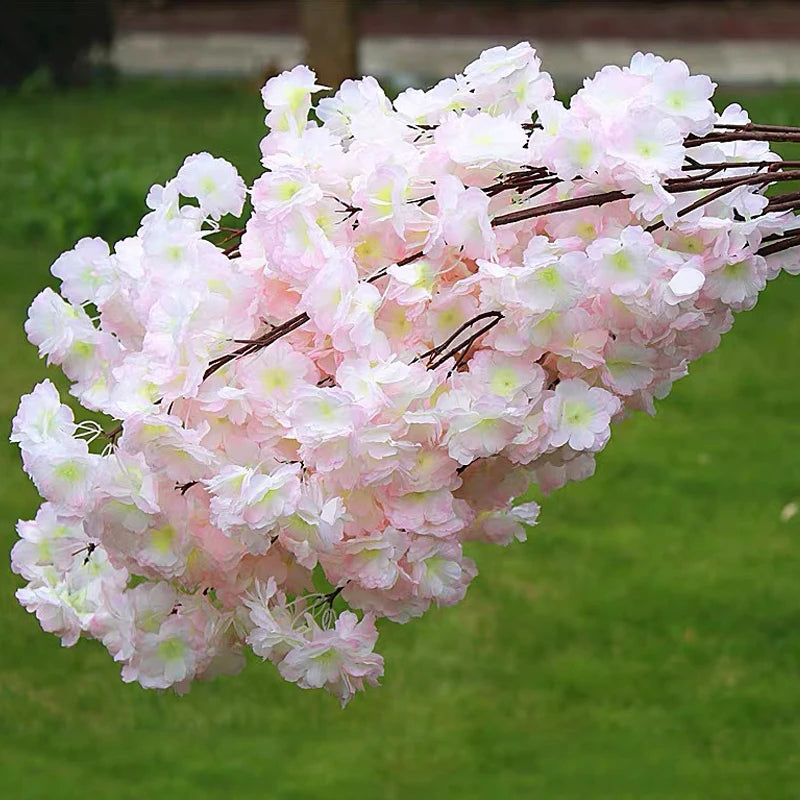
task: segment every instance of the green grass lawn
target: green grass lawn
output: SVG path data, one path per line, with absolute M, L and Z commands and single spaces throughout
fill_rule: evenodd
M 3 558 L 0 586 L 0 793 L 5 798 L 266 798 L 314 800 L 324 798 L 541 798 L 545 800 L 779 800 L 800 797 L 800 516 L 781 522 L 781 508 L 800 499 L 800 280 L 783 276 L 769 287 L 755 311 L 742 315 L 720 349 L 699 362 L 652 419 L 640 415 L 618 427 L 590 482 L 569 486 L 549 499 L 527 545 L 473 548 L 481 573 L 458 608 L 437 610 L 407 626 L 382 624 L 380 646 L 387 663 L 384 685 L 358 696 L 344 712 L 331 696 L 298 690 L 255 659 L 236 677 L 198 685 L 185 698 L 151 692 L 120 682 L 117 667 L 97 642 L 65 649 L 13 600 L 18 581 Z M 133 233 L 147 187 L 172 175 L 186 153 L 206 149 L 235 161 L 249 179 L 256 175 L 263 114 L 255 86 L 147 83 L 57 96 L 0 97 L 0 238 L 2 381 L 0 392 L 0 529 L 4 554 L 12 547 L 16 518 L 33 515 L 37 496 L 21 470 L 17 450 L 5 441 L 19 396 L 47 373 L 21 331 L 28 302 L 49 279 L 48 267 L 58 253 L 82 235 Z M 800 89 L 742 95 L 741 101 L 763 122 L 800 122 Z

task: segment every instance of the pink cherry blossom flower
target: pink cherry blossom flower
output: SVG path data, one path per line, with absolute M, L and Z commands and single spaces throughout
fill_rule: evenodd
M 316 74 L 305 65 L 299 65 L 289 71 L 282 73 L 268 80 L 262 89 L 261 94 L 264 105 L 270 112 L 267 117 L 267 124 L 279 131 L 299 132 L 305 125 L 306 119 L 311 106 L 311 94 L 327 88 L 316 83 Z
M 738 308 L 748 309 L 754 305 L 757 295 L 766 285 L 766 265 L 763 258 L 757 256 L 744 258 L 723 265 L 706 276 L 704 291 L 709 297 L 718 298 L 723 302 Z
M 462 390 L 454 390 L 443 395 L 438 399 L 437 410 L 448 418 L 448 431 L 445 439 L 450 457 L 465 466 L 477 458 L 494 455 L 511 442 L 521 426 L 521 409 L 511 409 L 501 397 L 474 399 L 469 392 Z
M 587 255 L 592 263 L 591 281 L 600 288 L 607 289 L 617 295 L 624 296 L 641 294 L 648 288 L 653 270 L 653 257 L 655 245 L 652 235 L 638 227 L 634 226 L 623 230 L 618 239 L 600 238 L 587 247 Z
M 296 683 L 302 688 L 325 688 L 338 696 L 344 706 L 356 691 L 363 688 L 364 681 L 376 685 L 383 672 L 383 658 L 372 651 L 378 638 L 373 615 L 367 614 L 359 621 L 354 613 L 346 611 L 339 616 L 333 629 L 325 632 L 314 625 L 309 639 L 300 646 L 292 649 L 280 663 L 278 668 L 285 679 Z
M 50 288 L 42 291 L 32 302 L 25 328 L 26 333 L 31 342 L 39 347 L 40 356 L 47 356 L 49 362 L 61 364 L 71 358 L 79 360 L 89 354 L 99 338 L 99 334 L 83 310 L 66 302 Z
M 469 560 L 463 558 L 460 545 L 456 542 L 437 539 L 423 536 L 415 539 L 409 548 L 406 558 L 411 568 L 411 579 L 415 582 L 417 592 L 423 597 L 434 599 L 439 605 L 452 605 L 463 599 L 470 579 L 475 575 L 474 568 Z
M 270 577 L 265 585 L 257 583 L 253 595 L 244 599 L 245 606 L 249 609 L 249 619 L 253 626 L 247 637 L 247 642 L 256 654 L 263 658 L 275 661 L 279 661 L 295 647 L 301 647 L 304 643 L 302 632 L 295 630 L 296 620 L 287 606 L 285 596 L 278 589 L 274 578 Z
M 51 266 L 51 273 L 62 281 L 60 293 L 71 303 L 75 305 L 91 302 L 101 306 L 116 290 L 117 279 L 107 243 L 101 239 L 85 237 L 79 240 L 73 249 L 62 254 Z
M 9 440 L 19 443 L 22 449 L 45 445 L 51 442 L 65 442 L 72 438 L 76 430 L 73 413 L 69 407 L 61 403 L 59 394 L 52 382 L 46 379 L 35 386 L 32 392 L 22 397 L 17 413 L 12 422 L 12 433 Z
M 649 385 L 655 375 L 654 365 L 655 359 L 654 355 L 648 348 L 620 339 L 608 341 L 605 352 L 605 361 L 603 369 L 603 378 L 606 385 L 620 395 L 628 395 Z
M 472 115 L 454 115 L 445 120 L 437 129 L 434 140 L 456 164 L 470 168 L 485 168 L 490 166 L 500 169 L 509 164 L 517 164 L 525 160 L 524 147 L 526 143 L 526 137 L 522 126 L 508 117 L 491 115 L 484 112 L 478 112 Z
M 177 188 L 183 196 L 198 198 L 201 210 L 215 220 L 226 214 L 241 215 L 247 189 L 244 182 L 231 164 L 223 159 L 215 158 L 206 152 L 187 157 L 175 178 Z
M 23 461 L 25 469 L 44 498 L 68 513 L 79 513 L 88 509 L 94 500 L 93 491 L 100 459 L 97 455 L 90 453 L 84 440 L 70 439 L 62 442 L 50 442 L 47 448 L 38 448 L 33 451 L 23 452 Z
M 198 639 L 192 621 L 179 613 L 167 617 L 155 632 L 142 632 L 135 656 L 123 666 L 122 680 L 126 682 L 137 680 L 143 687 L 162 689 L 190 679 L 196 674 L 199 660 L 196 648 Z
M 18 521 L 17 530 L 20 538 L 14 545 L 11 552 L 11 563 L 13 571 L 29 581 L 34 581 L 43 577 L 48 568 L 55 568 L 56 573 L 67 573 L 77 554 L 83 558 L 90 554 L 89 541 L 80 518 L 59 515 L 56 507 L 50 503 L 44 503 L 39 509 L 33 521 Z
M 354 580 L 367 589 L 390 589 L 401 575 L 398 562 L 408 546 L 407 536 L 401 532 L 392 528 L 386 528 L 381 534 L 355 538 L 344 540 L 333 557 L 322 559 L 326 574 L 331 581 L 342 584 L 348 580 Z
M 212 495 L 210 510 L 212 520 L 224 531 L 244 526 L 251 530 L 272 529 L 282 517 L 295 513 L 300 497 L 300 464 L 290 464 L 281 464 L 268 472 L 257 469 L 232 465 L 225 467 L 213 478 L 207 479 L 205 483 Z
M 489 198 L 477 187 L 464 188 L 463 184 L 455 176 L 445 175 L 437 181 L 434 196 L 439 206 L 439 224 L 440 236 L 448 245 L 464 248 L 465 255 L 470 258 L 489 258 L 495 253 L 495 236 L 491 228 L 489 213 Z
M 579 379 L 569 379 L 558 384 L 554 396 L 544 401 L 544 417 L 551 429 L 551 445 L 558 446 L 567 444 L 574 450 L 595 450 L 603 447 L 610 435 L 610 420 L 619 410 L 620 402 L 614 395 L 598 387 L 591 387 Z

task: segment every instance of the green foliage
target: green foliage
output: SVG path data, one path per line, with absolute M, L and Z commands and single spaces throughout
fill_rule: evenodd
M 800 515 L 781 522 L 780 510 L 800 497 L 798 386 L 800 381 L 800 280 L 783 277 L 768 288 L 755 311 L 741 315 L 720 349 L 699 362 L 652 419 L 640 415 L 618 427 L 593 479 L 551 496 L 528 543 L 504 549 L 474 547 L 481 574 L 460 607 L 432 612 L 413 626 L 382 625 L 380 646 L 388 661 L 384 687 L 367 691 L 342 712 L 333 698 L 296 689 L 254 658 L 242 675 L 198 686 L 186 697 L 152 693 L 119 682 L 118 670 L 101 647 L 88 641 L 65 651 L 12 598 L 19 581 L 4 565 L 0 582 L 0 719 L 0 767 L 4 795 L 22 800 L 100 798 L 327 800 L 331 798 L 543 798 L 547 800 L 794 800 L 800 784 L 800 603 Z M 114 91 L 91 90 L 53 99 L 19 98 L 0 109 L 0 188 L 6 201 L 0 222 L 1 328 L 4 379 L 0 407 L 5 432 L 19 396 L 47 373 L 21 332 L 27 302 L 48 279 L 47 267 L 62 248 L 104 224 L 115 237 L 134 229 L 147 186 L 172 174 L 186 153 L 206 148 L 241 165 L 249 179 L 256 173 L 262 115 L 254 86 L 133 84 Z M 35 511 L 36 494 L 21 471 L 15 447 L 1 441 L 0 550 L 7 552 L 14 539 L 13 523 Z M 759 121 L 800 122 L 800 89 L 739 97 Z M 78 213 L 61 193 L 65 188 L 80 200 Z M 117 187 L 104 196 L 103 179 Z M 39 231 L 24 226 L 38 217 Z
M 21 182 L 18 187 L 21 192 L 40 197 L 41 201 L 32 205 L 22 204 L 12 206 L 8 211 L 7 221 L 21 238 L 43 238 L 47 240 L 66 241 L 81 231 L 91 232 L 107 239 L 119 238 L 132 230 L 122 228 L 122 221 L 130 217 L 131 209 L 143 206 L 134 166 L 109 159 L 107 155 L 87 161 L 85 151 L 74 142 L 68 143 L 47 170 L 38 168 L 48 160 L 42 142 L 28 142 L 17 156 L 20 160 Z
M 144 200 L 149 186 L 173 176 L 187 153 L 205 149 L 236 160 L 251 178 L 258 164 L 258 133 L 263 115 L 255 89 L 232 83 L 186 84 L 178 83 L 165 87 L 146 82 L 74 91 L 65 95 L 33 94 L 0 105 L 0 167 L 6 200 L 2 224 L 5 238 L 16 242 L 47 241 L 65 249 L 83 235 L 98 235 L 111 242 L 133 234 L 145 209 Z

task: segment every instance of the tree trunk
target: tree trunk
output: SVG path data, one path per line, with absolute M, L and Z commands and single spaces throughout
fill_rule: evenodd
M 358 68 L 356 10 L 356 0 L 300 0 L 300 23 L 306 46 L 306 61 L 316 72 L 320 83 L 335 88 L 345 79 L 359 77 Z

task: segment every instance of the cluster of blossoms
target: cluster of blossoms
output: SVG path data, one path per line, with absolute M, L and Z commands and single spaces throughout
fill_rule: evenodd
M 12 428 L 25 468 L 45 501 L 32 521 L 20 521 L 11 563 L 28 584 L 16 596 L 66 646 L 83 636 L 99 639 L 122 666 L 122 680 L 185 692 L 192 680 L 240 670 L 245 647 L 274 663 L 286 680 L 336 693 L 343 701 L 382 675 L 375 618 L 401 622 L 462 599 L 477 570 L 462 548 L 467 540 L 509 545 L 537 521 L 538 505 L 514 502 L 533 484 L 544 493 L 589 476 L 615 422 L 632 409 L 651 411 L 695 358 L 717 346 L 737 310 L 750 309 L 769 278 L 798 264 L 792 204 L 764 196 L 765 188 L 795 174 L 770 149 L 770 136 L 735 105 L 718 114 L 710 101 L 715 85 L 678 62 L 638 53 L 627 68 L 607 67 L 586 82 L 567 107 L 554 99 L 553 86 L 530 45 L 490 49 L 461 73 L 426 91 L 407 89 L 392 103 L 373 78 L 347 82 L 312 107 L 316 75 L 303 65 L 270 80 L 262 90 L 269 132 L 260 143 L 264 172 L 248 189 L 231 164 L 205 153 L 189 156 L 171 181 L 152 188 L 138 234 L 113 245 L 86 237 L 52 265 L 61 293 L 46 288 L 32 303 L 25 331 L 43 356 L 63 369 L 80 404 L 116 422 L 77 421 L 48 380 L 23 397 Z M 248 196 L 253 208 L 242 228 L 220 226 L 225 215 L 241 216 Z

